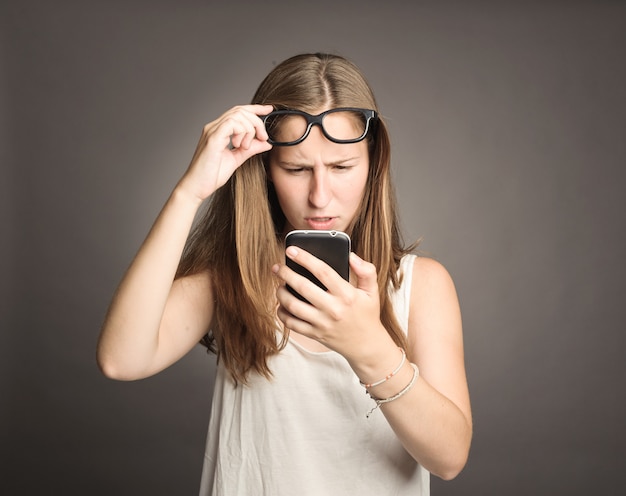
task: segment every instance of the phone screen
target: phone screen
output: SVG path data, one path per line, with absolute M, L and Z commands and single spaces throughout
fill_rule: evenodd
M 349 256 L 351 249 L 351 242 L 349 237 L 346 233 L 339 231 L 307 230 L 296 230 L 288 233 L 285 239 L 286 246 L 298 246 L 325 262 L 341 275 L 345 280 L 349 281 Z M 327 289 L 311 272 L 288 258 L 286 258 L 286 264 L 295 271 L 313 282 L 323 289 Z M 296 296 L 305 301 L 307 301 L 291 288 L 287 288 Z

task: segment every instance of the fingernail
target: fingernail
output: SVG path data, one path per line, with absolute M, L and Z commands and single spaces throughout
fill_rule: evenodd
M 298 251 L 294 246 L 289 246 L 286 250 L 286 254 L 291 257 L 293 257 L 297 256 L 299 252 Z

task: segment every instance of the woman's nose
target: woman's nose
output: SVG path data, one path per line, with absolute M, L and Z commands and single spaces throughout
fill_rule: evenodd
M 316 208 L 322 208 L 327 206 L 332 196 L 329 176 L 326 170 L 319 170 L 315 170 L 311 176 L 311 181 L 309 198 L 309 202 Z

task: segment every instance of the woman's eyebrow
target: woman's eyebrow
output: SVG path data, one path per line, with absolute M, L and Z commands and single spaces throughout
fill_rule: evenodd
M 326 162 L 326 165 L 341 165 L 350 162 L 357 161 L 361 158 L 358 156 L 351 156 L 353 157 L 348 157 L 328 162 Z
M 281 160 L 277 160 L 276 163 L 281 166 L 289 166 L 293 167 L 296 166 L 300 167 L 305 166 L 311 166 L 311 165 L 303 161 L 297 161 Z
M 312 167 L 315 165 L 313 163 L 305 161 L 279 160 L 277 162 L 280 166 L 295 167 Z M 355 156 L 351 157 L 348 157 L 335 160 L 325 161 L 323 165 L 329 166 L 338 165 L 342 165 L 351 162 L 356 161 L 361 157 Z

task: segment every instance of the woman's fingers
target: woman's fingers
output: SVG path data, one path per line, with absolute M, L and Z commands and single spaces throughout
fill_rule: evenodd
M 376 269 L 373 264 L 367 262 L 352 253 L 350 259 L 351 269 L 356 277 L 356 287 L 346 281 L 329 266 L 301 248 L 291 246 L 286 249 L 287 257 L 306 268 L 326 286 L 328 291 L 322 289 L 315 284 L 283 264 L 274 265 L 273 271 L 284 284 L 277 291 L 277 298 L 279 303 L 278 316 L 285 326 L 317 341 L 347 357 L 361 352 L 364 336 L 378 334 L 383 329 L 380 323 L 379 298 Z M 309 302 L 302 301 L 287 290 L 288 285 Z
M 223 134 L 231 139 L 231 143 L 234 148 L 242 147 L 248 148 L 254 139 L 261 141 L 267 141 L 268 136 L 261 117 L 272 111 L 273 107 L 269 105 L 249 105 L 245 106 L 236 106 L 226 112 L 214 122 L 216 128 L 221 128 Z
M 248 159 L 255 155 L 270 150 L 271 146 L 267 141 L 267 133 L 260 117 L 272 111 L 272 106 L 266 105 L 245 105 L 231 108 L 215 120 L 205 125 L 202 134 L 188 170 L 182 181 L 199 199 L 203 200 L 228 181 L 233 172 Z

